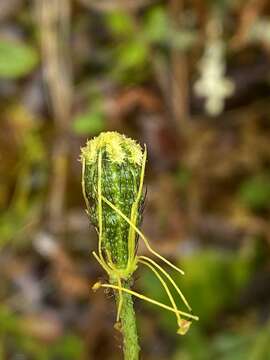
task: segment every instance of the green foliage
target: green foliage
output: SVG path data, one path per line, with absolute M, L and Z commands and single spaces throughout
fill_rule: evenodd
M 177 277 L 179 288 L 188 296 L 193 309 L 199 315 L 200 321 L 193 326 L 206 326 L 214 320 L 218 312 L 234 303 L 236 294 L 243 287 L 247 280 L 251 270 L 251 256 L 250 252 L 245 252 L 237 256 L 230 254 L 224 254 L 220 252 L 212 250 L 205 250 L 193 254 L 182 259 L 181 264 L 187 274 L 181 278 Z M 149 272 L 145 272 L 142 278 L 142 285 L 146 293 L 151 294 L 153 298 L 163 302 L 168 301 L 165 293 L 160 290 L 160 285 Z M 172 318 L 167 315 L 165 319 L 161 311 L 160 317 L 162 323 L 170 332 Z
M 0 241 L 0 250 L 3 246 L 7 245 L 12 239 L 15 243 L 18 237 L 23 235 L 22 233 L 28 222 L 30 223 L 30 219 L 32 218 L 33 219 L 30 215 L 34 216 L 34 212 L 30 212 L 30 208 L 27 213 L 28 214 L 21 213 L 16 209 L 10 209 L 12 208 L 8 209 L 6 213 L 1 214 L 0 219 L 0 232 L 1 236 Z
M 119 10 L 120 11 L 114 11 L 107 14 L 106 19 L 106 23 L 108 28 L 113 35 L 118 36 L 126 36 L 131 34 L 134 30 L 132 19 L 128 14 L 123 12 Z
M 0 330 L 1 335 L 10 331 L 20 331 L 19 322 L 16 316 L 5 306 L 1 304 L 0 307 L 0 324 L 1 322 Z
M 145 19 L 144 27 L 142 31 L 145 38 L 150 44 L 155 44 L 164 45 L 170 47 L 176 48 L 183 51 L 186 50 L 192 46 L 197 38 L 197 33 L 194 31 L 187 28 L 183 28 L 177 29 L 174 28 L 166 10 L 164 7 L 157 6 L 152 8 L 148 13 Z
M 93 109 L 88 111 L 84 113 L 78 115 L 74 120 L 73 124 L 73 128 L 75 133 L 80 135 L 83 134 L 95 135 L 104 130 L 105 126 L 105 116 L 103 112 L 99 108 L 95 108 Z
M 35 223 L 40 215 L 43 197 L 43 190 L 46 184 L 47 179 L 46 158 L 46 154 L 37 124 L 39 119 L 33 118 L 32 114 L 18 106 L 11 107 L 6 113 L 11 125 L 18 130 L 20 140 L 13 149 L 18 157 L 17 161 L 13 163 L 13 167 L 16 171 L 10 171 L 10 182 L 15 184 L 15 188 L 9 203 L 4 202 L 0 209 L 0 249 L 12 240 L 14 244 L 25 244 L 22 240 L 27 238 L 26 234 Z M 21 238 L 19 242 L 15 242 L 17 238 Z
M 170 24 L 168 16 L 163 7 L 153 7 L 148 13 L 145 19 L 144 30 L 144 34 L 147 40 L 154 43 L 165 43 L 168 39 L 169 34 Z
M 179 348 L 176 352 L 172 357 L 172 360 L 210 360 L 211 355 L 210 354 L 210 350 L 206 338 L 198 328 L 191 327 L 188 337 L 181 338 L 181 344 Z
M 74 119 L 72 126 L 74 133 L 80 135 L 97 135 L 105 129 L 106 125 L 106 115 L 104 110 L 104 106 L 103 99 L 99 91 L 94 84 L 87 90 L 88 100 L 89 104 L 85 109 L 77 114 Z
M 270 176 L 266 174 L 256 175 L 244 181 L 241 185 L 239 192 L 239 197 L 243 204 L 252 210 L 263 210 L 269 208 L 270 204 Z
M 38 339 L 27 333 L 24 328 L 24 323 L 20 316 L 14 313 L 7 307 L 2 305 L 0 308 L 0 348 L 4 354 L 6 341 L 12 341 L 13 345 L 13 349 L 19 351 L 26 356 L 29 356 L 34 359 L 43 360 L 66 360 L 81 359 L 85 351 L 82 340 L 73 334 L 67 334 L 53 342 L 48 346 Z
M 135 26 L 139 24 L 134 24 L 134 19 L 128 14 L 119 11 L 115 11 L 106 15 L 106 24 L 113 38 L 114 46 L 112 50 L 113 65 L 111 73 L 112 77 L 122 82 L 137 83 L 142 82 L 148 75 L 148 67 L 151 56 L 152 45 L 158 45 L 177 48 L 181 50 L 186 50 L 193 44 L 197 37 L 196 33 L 188 29 L 175 30 L 171 24 L 170 20 L 165 8 L 160 6 L 157 6 L 150 9 L 142 18 L 140 22 L 140 26 Z
M 267 324 L 261 328 L 255 326 L 251 328 L 247 326 L 237 331 L 225 331 L 209 339 L 203 336 L 202 333 L 194 329 L 190 332 L 190 336 L 183 338 L 179 349 L 174 355 L 173 360 L 183 359 L 186 360 L 213 360 L 217 359 L 224 360 L 269 360 L 270 358 L 269 348 L 268 344 L 270 339 L 269 324 Z
M 70 334 L 65 336 L 59 340 L 59 341 L 52 345 L 49 354 L 50 357 L 47 359 L 51 359 L 51 357 L 56 359 L 71 360 L 81 358 L 83 353 L 84 353 L 84 348 L 82 340 L 78 337 L 74 335 Z
M 253 343 L 252 342 L 251 348 L 247 356 L 248 360 L 270 360 L 269 344 L 270 338 L 270 323 L 268 319 L 268 322 L 264 328 L 258 332 L 257 333 Z
M 144 78 L 146 74 L 145 72 L 149 54 L 147 45 L 143 38 L 141 30 L 137 31 L 133 19 L 130 15 L 119 10 L 120 11 L 113 11 L 106 15 L 106 24 L 113 38 L 113 42 L 114 46 L 111 50 L 113 64 L 110 71 L 112 77 L 121 82 L 139 82 Z
M 185 189 L 188 185 L 191 179 L 192 175 L 189 169 L 181 167 L 181 168 L 178 169 L 175 175 L 176 180 L 178 185 L 181 189 Z
M 188 360 L 213 360 L 217 359 L 224 360 L 241 360 L 248 359 L 247 355 L 248 355 L 249 348 L 248 347 L 250 340 L 254 340 L 250 334 L 245 334 L 230 332 L 225 332 L 213 338 L 209 341 L 206 337 L 203 336 L 201 332 L 194 329 L 191 330 L 190 336 L 182 339 L 181 346 L 172 359 L 175 360 L 181 359 Z
M 232 254 L 223 253 L 213 250 L 206 250 L 201 252 L 195 253 L 191 256 L 185 257 L 182 261 L 183 266 L 186 271 L 187 275 L 182 278 L 181 285 L 185 293 L 189 295 L 192 306 L 200 316 L 200 325 L 211 323 L 218 312 L 224 307 L 228 307 L 234 303 L 234 297 L 237 293 L 244 285 L 248 278 L 251 265 L 250 254 L 246 253 L 236 256 Z
M 128 43 L 124 45 L 119 47 L 118 52 L 118 65 L 121 71 L 124 71 L 130 69 L 139 68 L 145 64 L 147 60 L 147 54 L 148 54 L 146 46 L 142 42 L 134 40 L 134 41 Z
M 149 55 L 148 47 L 141 39 L 131 38 L 126 41 L 121 43 L 114 51 L 114 57 L 115 65 L 112 69 L 112 76 L 116 79 L 122 82 L 134 83 L 140 83 L 144 79 L 147 74 L 147 67 Z
M 1 39 L 0 42 L 0 77 L 7 78 L 17 78 L 26 75 L 32 71 L 38 62 L 38 55 L 36 50 L 31 46 L 21 42 L 17 42 L 5 40 Z
M 210 347 L 212 355 L 212 358 L 214 358 L 214 355 L 219 357 L 220 359 L 227 360 L 242 360 L 247 359 L 248 351 L 249 351 L 248 347 L 253 338 L 249 331 L 246 333 L 242 333 L 239 331 L 238 333 L 232 332 L 228 332 L 224 331 L 226 332 L 220 334 L 216 336 L 212 344 Z

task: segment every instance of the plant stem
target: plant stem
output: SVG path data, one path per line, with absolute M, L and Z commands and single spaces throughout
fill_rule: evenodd
M 121 324 L 121 330 L 123 338 L 123 344 L 124 360 L 139 360 L 139 354 L 140 348 L 138 342 L 138 336 L 137 331 L 135 311 L 134 311 L 132 295 L 122 292 L 123 300 L 120 316 Z M 129 283 L 125 283 L 125 288 L 130 288 Z M 116 303 L 118 303 L 118 294 L 116 294 Z

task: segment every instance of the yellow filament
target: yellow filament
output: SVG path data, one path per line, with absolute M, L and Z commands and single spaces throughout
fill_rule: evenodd
M 139 202 L 141 198 L 143 188 L 143 184 L 144 178 L 147 153 L 146 147 L 145 146 L 144 156 L 143 154 L 141 173 L 140 178 L 140 182 L 138 191 L 137 196 L 132 206 L 131 213 L 131 218 L 130 220 L 135 226 L 137 222 L 137 215 Z M 130 227 L 129 232 L 128 243 L 129 255 L 128 264 L 130 264 L 133 260 L 135 253 L 134 255 L 135 243 L 135 229 L 132 227 Z
M 109 267 L 114 271 L 116 269 L 115 264 L 114 264 L 112 259 L 111 254 L 107 249 L 105 249 L 106 255 L 106 259 Z
M 113 204 L 103 196 L 102 195 L 102 200 L 106 203 L 122 217 L 137 233 L 143 240 L 148 250 L 153 254 L 171 267 L 177 271 L 181 274 L 184 275 L 184 274 L 183 270 L 180 269 L 158 253 L 154 250 L 151 247 L 148 240 L 147 239 L 141 231 L 137 228 L 135 224 L 134 224 L 128 219 L 126 215 L 123 214 L 121 210 L 120 210 Z
M 192 310 L 186 299 L 183 294 L 170 275 L 159 265 L 153 260 L 152 259 L 145 256 L 139 256 L 138 259 L 143 259 L 151 263 L 152 264 L 162 272 L 167 278 L 171 283 L 177 292 L 188 309 L 189 311 L 193 311 Z
M 147 150 L 145 145 L 145 149 L 142 162 L 142 166 L 141 173 L 139 189 L 137 197 L 137 200 L 135 201 L 139 202 L 142 192 L 143 188 L 143 184 L 145 171 L 146 162 L 147 154 Z
M 199 319 L 197 316 L 178 310 L 177 311 L 173 308 L 162 303 L 147 297 L 141 294 L 129 289 L 123 288 L 124 287 L 119 288 L 119 286 L 108 284 L 104 284 L 98 283 L 93 286 L 93 287 L 95 290 L 99 288 L 99 287 L 116 289 L 117 290 L 122 289 L 120 290 L 134 296 L 165 309 L 170 311 L 174 313 L 176 313 L 176 312 L 185 317 L 198 321 Z
M 177 321 L 179 328 L 181 325 L 181 319 L 179 314 L 178 311 L 177 313 L 178 309 L 175 302 L 173 297 L 166 283 L 157 271 L 152 265 L 147 262 L 143 260 L 140 260 L 138 261 L 150 268 L 159 280 L 163 286 L 171 302 L 172 306 L 175 311 L 175 313 Z
M 108 274 L 109 275 L 111 274 L 112 270 L 110 268 L 103 259 L 100 259 L 97 254 L 93 251 L 92 253 L 95 258 L 101 266 Z

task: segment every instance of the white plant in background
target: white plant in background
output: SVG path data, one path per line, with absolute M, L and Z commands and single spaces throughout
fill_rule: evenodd
M 224 59 L 224 46 L 221 40 L 217 39 L 210 42 L 207 46 L 199 65 L 200 75 L 199 79 L 195 82 L 194 89 L 196 94 L 205 98 L 205 108 L 208 114 L 212 116 L 220 115 L 224 108 L 225 99 L 233 94 L 234 90 L 234 85 L 232 81 L 225 76 L 226 65 Z

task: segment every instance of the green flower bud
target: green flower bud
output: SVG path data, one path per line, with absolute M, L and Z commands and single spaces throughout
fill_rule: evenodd
M 83 174 L 83 188 L 89 216 L 92 223 L 96 228 L 99 234 L 101 246 L 101 252 L 105 257 L 106 261 L 118 269 L 126 269 L 129 261 L 135 255 L 136 249 L 137 236 L 135 232 L 125 220 L 106 203 L 100 200 L 101 196 L 107 199 L 114 205 L 129 219 L 139 228 L 142 220 L 142 207 L 143 203 L 142 182 L 142 171 L 144 171 L 145 154 L 140 145 L 133 140 L 116 132 L 105 132 L 87 142 L 86 146 L 82 148 Z M 133 244 L 132 249 L 130 249 L 130 244 Z M 133 237 L 135 241 L 129 241 Z
M 94 292 L 102 287 L 113 289 L 116 294 L 117 309 L 116 324 L 118 329 L 120 319 L 124 340 L 125 359 L 138 359 L 138 348 L 134 313 L 131 296 L 135 296 L 170 311 L 175 314 L 178 326 L 177 334 L 184 335 L 188 330 L 192 319 L 198 321 L 198 317 L 179 310 L 167 282 L 174 288 L 190 312 L 191 308 L 175 282 L 166 270 L 152 259 L 144 255 L 138 256 L 136 252 L 138 234 L 150 253 L 183 275 L 183 271 L 153 249 L 145 236 L 139 228 L 142 220 L 142 210 L 144 198 L 143 191 L 143 185 L 146 157 L 146 152 L 135 141 L 115 132 L 106 132 L 87 142 L 86 146 L 82 150 L 82 188 L 87 207 L 87 212 L 98 233 L 98 254 L 93 250 L 93 256 L 107 273 L 109 277 L 109 284 L 98 282 L 93 287 Z M 172 306 L 167 305 L 131 290 L 132 276 L 139 263 L 149 268 L 160 282 L 168 296 Z M 182 316 L 191 320 L 187 320 L 180 317 Z

